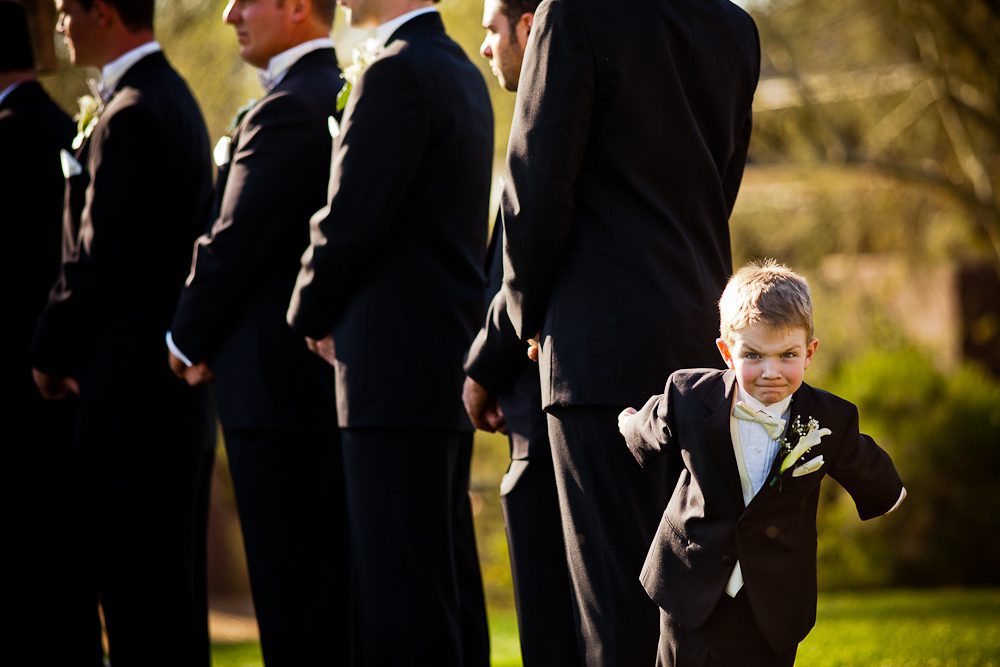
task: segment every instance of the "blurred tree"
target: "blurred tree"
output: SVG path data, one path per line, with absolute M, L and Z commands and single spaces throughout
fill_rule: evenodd
M 752 156 L 759 163 L 828 163 L 857 171 L 864 170 L 946 194 L 976 228 L 980 243 L 990 248 L 993 263 L 1000 273 L 1000 33 L 1000 4 L 993 0 L 974 0 L 959 4 L 942 0 L 846 0 L 836 3 L 819 3 L 809 0 L 776 0 L 756 6 L 755 14 L 761 33 L 764 63 L 763 78 L 758 93 L 756 123 Z

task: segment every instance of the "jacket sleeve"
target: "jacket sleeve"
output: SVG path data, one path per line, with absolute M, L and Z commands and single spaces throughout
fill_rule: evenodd
M 32 366 L 59 377 L 73 374 L 76 361 L 115 311 L 137 297 L 148 284 L 142 277 L 160 268 L 149 262 L 142 250 L 155 240 L 155 231 L 142 224 L 142 211 L 157 202 L 163 185 L 151 182 L 143 166 L 156 155 L 161 130 L 150 111 L 137 104 L 117 110 L 91 137 L 87 168 L 90 176 L 77 239 L 66 238 L 60 275 L 49 296 L 49 302 L 37 325 L 32 353 Z
M 587 148 L 595 96 L 596 76 L 593 55 L 583 23 L 570 0 L 550 0 L 541 4 L 535 18 L 523 66 L 508 149 L 506 182 L 501 199 L 505 229 L 503 290 L 510 319 L 519 338 L 526 341 L 540 330 L 551 290 L 573 222 L 576 184 Z
M 676 392 L 673 375 L 668 380 L 663 394 L 652 396 L 641 409 L 628 420 L 622 432 L 628 447 L 639 464 L 644 467 L 651 460 L 663 452 L 673 438 L 672 407 L 676 400 Z
M 832 462 L 828 474 L 844 487 L 854 500 L 860 519 L 866 520 L 883 515 L 893 508 L 901 494 L 903 484 L 889 455 L 868 436 L 859 432 L 857 407 L 851 405 L 851 413 L 843 440 Z
M 300 219 L 293 219 L 317 183 L 293 166 L 316 168 L 309 156 L 317 154 L 316 142 L 328 141 L 329 133 L 325 123 L 318 126 L 300 101 L 286 93 L 265 100 L 249 114 L 239 136 L 229 169 L 218 217 L 209 233 L 199 238 L 195 245 L 191 271 L 182 292 L 171 330 L 174 342 L 188 358 L 197 363 L 212 355 L 227 334 L 253 294 L 253 284 L 272 271 L 278 247 L 295 238 L 300 224 L 304 237 L 307 213 Z
M 353 90 L 339 138 L 334 145 L 327 205 L 315 214 L 311 222 L 311 243 L 302 258 L 302 265 L 287 314 L 288 323 L 298 332 L 313 338 L 322 338 L 330 333 L 364 276 L 368 265 L 399 222 L 395 215 L 422 161 L 429 135 L 430 108 L 418 75 L 404 58 L 394 56 L 377 59 L 364 73 Z

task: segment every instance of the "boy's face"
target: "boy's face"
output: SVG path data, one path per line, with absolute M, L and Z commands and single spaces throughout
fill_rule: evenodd
M 742 389 L 765 405 L 770 405 L 779 402 L 796 391 L 802 384 L 805 369 L 809 366 L 818 344 L 818 339 L 808 340 L 808 333 L 800 328 L 776 328 L 759 323 L 734 333 L 731 341 L 717 339 L 716 343 L 728 367 L 736 372 L 737 382 Z

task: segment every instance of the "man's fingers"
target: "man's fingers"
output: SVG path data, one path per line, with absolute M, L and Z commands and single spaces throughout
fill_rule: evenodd
M 532 362 L 537 362 L 539 357 L 540 347 L 538 340 L 534 339 L 529 339 L 528 344 L 527 356 Z
M 66 377 L 64 381 L 65 386 L 68 391 L 76 395 L 80 395 L 80 391 L 78 383 L 74 378 L 70 377 Z

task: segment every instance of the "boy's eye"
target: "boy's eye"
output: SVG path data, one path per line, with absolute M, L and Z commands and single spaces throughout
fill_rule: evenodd
M 743 356 L 747 359 L 759 359 L 760 357 L 759 353 L 753 352 L 745 352 Z
M 798 356 L 797 352 L 793 351 L 787 351 L 782 354 L 782 357 L 787 358 L 794 358 Z

